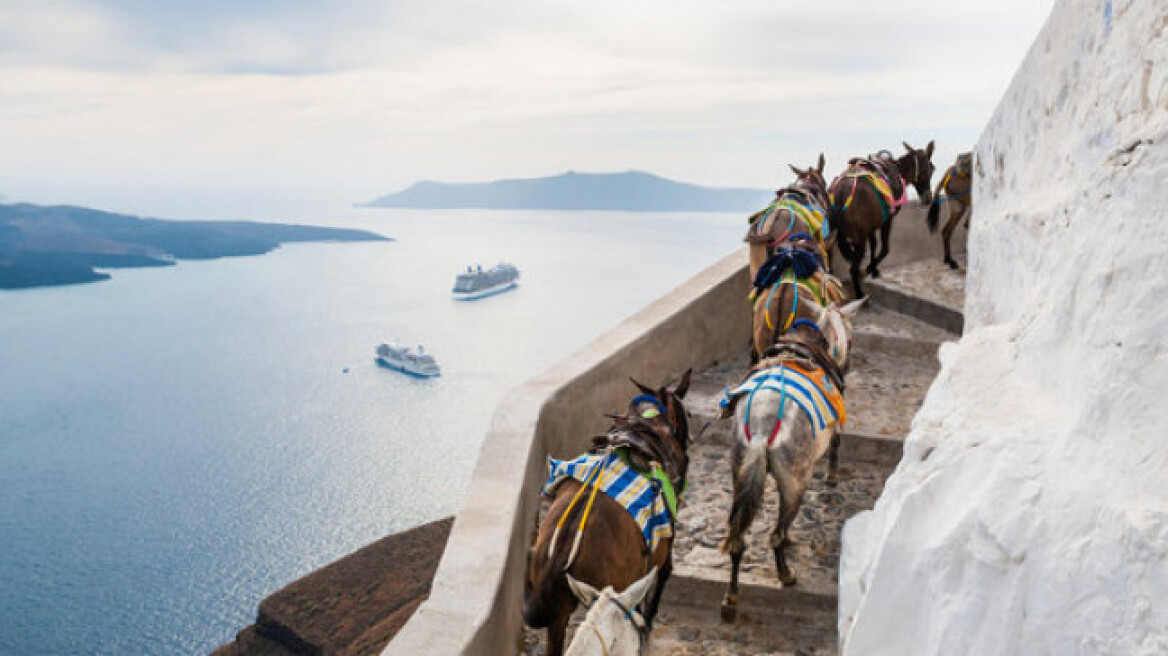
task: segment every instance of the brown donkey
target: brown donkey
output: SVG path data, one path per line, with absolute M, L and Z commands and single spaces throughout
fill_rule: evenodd
M 834 180 L 829 188 L 831 200 L 826 217 L 843 257 L 849 262 L 853 288 L 857 298 L 863 296 L 861 280 L 863 272 L 861 268 L 866 246 L 871 252 L 870 262 L 866 270 L 868 275 L 879 277 L 878 267 L 889 251 L 892 220 L 907 201 L 907 186 L 915 187 L 921 203 L 929 203 L 931 199 L 930 183 L 934 170 L 931 158 L 935 145 L 931 140 L 924 150 L 918 150 L 904 143 L 907 153 L 896 160 L 886 150 L 872 158 L 854 158 L 849 163 L 849 167 Z M 877 232 L 882 243 L 877 254 Z
M 645 633 L 649 632 L 672 567 L 672 546 L 677 498 L 684 489 L 688 464 L 689 429 L 687 411 L 682 401 L 689 387 L 691 371 L 686 371 L 676 385 L 655 390 L 634 381 L 642 393 L 631 400 L 627 415 L 613 416 L 614 424 L 605 435 L 594 437 L 591 454 L 569 461 L 550 461 L 551 475 L 544 491 L 554 496 L 531 553 L 525 584 L 523 619 L 528 626 L 547 629 L 548 656 L 562 655 L 568 621 L 580 600 L 574 594 L 567 575 L 596 589 L 624 590 L 657 567 L 656 584 L 644 607 Z
M 791 169 L 797 176 L 795 182 L 785 188 L 778 190 L 772 203 L 749 218 L 750 226 L 744 239 L 749 245 L 750 274 L 753 279 L 761 265 L 773 254 L 775 247 L 794 235 L 809 234 L 823 247 L 824 237 L 822 230 L 829 198 L 823 172 L 825 160 L 821 153 L 816 166 L 803 170 L 791 165 Z M 830 249 L 824 247 L 825 256 Z
M 938 186 L 927 215 L 927 224 L 930 232 L 935 233 L 937 229 L 941 205 L 944 203 L 948 204 L 948 220 L 942 232 L 944 251 L 943 261 L 953 269 L 958 269 L 960 265 L 952 258 L 950 241 L 958 223 L 971 207 L 972 169 L 972 153 L 966 152 L 958 155 L 955 163 L 946 172 Z M 968 227 L 968 217 L 965 225 Z

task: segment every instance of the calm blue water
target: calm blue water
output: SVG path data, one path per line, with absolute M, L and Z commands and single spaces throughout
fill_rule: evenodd
M 409 212 L 394 210 L 343 210 L 293 218 L 299 222 L 364 227 L 399 240 L 391 243 L 290 245 L 265 256 L 181 263 L 176 268 L 115 271 L 109 283 L 0 293 L 0 654 L 193 654 L 209 652 L 253 620 L 258 600 L 315 568 L 386 534 L 455 512 L 493 408 L 506 389 L 541 371 L 739 245 L 744 223 L 742 215 L 524 212 Z M 466 263 L 511 260 L 523 270 L 520 289 L 476 303 L 454 303 L 447 294 L 454 276 Z M 440 380 L 416 380 L 376 367 L 372 349 L 389 338 L 424 343 L 444 368 Z

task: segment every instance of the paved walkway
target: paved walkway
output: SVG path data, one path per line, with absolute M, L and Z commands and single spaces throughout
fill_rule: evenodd
M 691 447 L 688 496 L 680 514 L 674 550 L 675 566 L 649 646 L 650 654 L 725 655 L 736 654 L 835 655 L 838 643 L 836 617 L 840 536 L 844 520 L 872 506 L 900 457 L 902 440 L 938 369 L 936 350 L 943 341 L 957 339 L 952 318 L 962 307 L 964 275 L 931 260 L 886 270 L 885 277 L 864 283 L 874 287 L 873 302 L 855 321 L 856 338 L 846 395 L 850 422 L 844 431 L 838 488 L 823 484 L 826 462 L 821 462 L 791 530 L 792 545 L 787 554 L 799 584 L 785 590 L 778 581 L 768 539 L 777 519 L 777 496 L 769 479 L 764 511 L 752 526 L 740 575 L 741 589 L 738 620 L 732 624 L 720 621 L 719 602 L 729 578 L 729 558 L 718 550 L 731 504 L 730 420 L 715 422 Z M 693 416 L 691 426 L 696 432 L 712 418 L 723 389 L 741 378 L 749 366 L 745 350 L 740 356 L 696 374 L 687 402 Z M 543 633 L 528 630 L 520 653 L 544 654 Z

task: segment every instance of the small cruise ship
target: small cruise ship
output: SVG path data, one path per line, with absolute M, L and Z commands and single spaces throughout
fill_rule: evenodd
M 415 348 L 401 347 L 394 344 L 381 344 L 376 348 L 377 362 L 381 366 L 419 377 L 436 377 L 442 373 L 434 357 L 424 351 L 424 348 L 420 345 Z
M 453 297 L 458 300 L 474 300 L 516 288 L 519 271 L 513 264 L 501 263 L 485 271 L 480 264 L 473 267 L 468 266 L 465 272 L 458 274 L 452 292 Z

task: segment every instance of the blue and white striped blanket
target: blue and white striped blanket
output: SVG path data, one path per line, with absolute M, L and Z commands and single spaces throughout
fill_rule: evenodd
M 846 411 L 842 394 L 820 369 L 809 370 L 795 363 L 784 363 L 758 372 L 736 387 L 725 392 L 719 406 L 726 411 L 737 398 L 745 395 L 750 396 L 761 388 L 777 392 L 796 403 L 808 418 L 818 435 L 846 423 Z
M 549 458 L 549 477 L 543 489 L 545 494 L 552 494 L 557 486 L 568 477 L 585 482 L 597 467 L 602 467 L 597 480 L 600 490 L 615 500 L 628 511 L 641 529 L 650 551 L 655 550 L 661 539 L 672 537 L 673 533 L 666 504 L 657 482 L 635 471 L 613 453 L 585 455 L 572 460 L 557 460 Z

